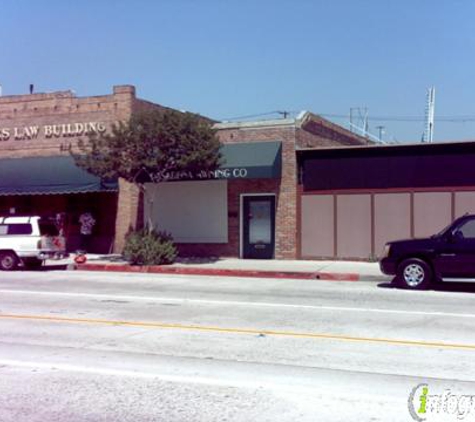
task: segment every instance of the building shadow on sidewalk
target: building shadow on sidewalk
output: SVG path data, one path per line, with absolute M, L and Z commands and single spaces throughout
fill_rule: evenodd
M 223 258 L 215 257 L 178 257 L 175 262 L 177 264 L 186 265 L 213 264 L 224 260 Z
M 68 269 L 68 265 L 64 264 L 60 264 L 62 265 L 44 265 L 40 267 L 36 268 L 24 268 L 20 269 L 20 271 L 27 272 L 38 272 L 59 271 L 64 271 Z
M 437 282 L 433 283 L 427 291 L 447 292 L 466 293 L 475 293 L 475 282 L 471 283 L 467 282 L 463 283 L 447 282 Z M 390 282 L 380 283 L 376 286 L 380 288 L 391 289 L 397 289 L 404 290 L 396 285 L 394 280 Z
M 68 269 L 68 265 L 67 265 L 61 264 L 63 265 L 46 265 L 39 268 L 40 271 L 63 271 Z
M 174 263 L 182 265 L 188 265 L 211 264 L 216 263 L 224 260 L 224 258 L 216 257 L 178 257 Z M 120 263 L 127 263 L 123 257 L 117 253 L 113 255 L 95 255 L 92 257 L 88 257 L 87 262 L 99 262 Z
M 391 282 L 385 282 L 377 284 L 377 287 L 380 288 L 393 289 L 397 288 L 397 287 L 392 280 Z

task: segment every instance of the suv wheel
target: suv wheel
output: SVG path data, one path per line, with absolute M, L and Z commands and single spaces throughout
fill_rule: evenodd
M 0 270 L 7 271 L 11 271 L 16 269 L 18 265 L 19 261 L 16 255 L 12 252 L 0 252 Z
M 400 286 L 407 289 L 420 290 L 427 289 L 432 279 L 432 271 L 429 265 L 423 260 L 415 258 L 411 258 L 403 261 L 398 268 L 397 281 Z

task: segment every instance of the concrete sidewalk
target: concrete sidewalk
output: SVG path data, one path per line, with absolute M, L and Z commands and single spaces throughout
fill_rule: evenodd
M 89 271 L 109 271 L 143 273 L 178 274 L 228 276 L 243 277 L 288 278 L 345 281 L 356 281 L 361 280 L 387 282 L 393 278 L 383 275 L 379 269 L 378 263 L 372 262 L 348 261 L 333 261 L 261 260 L 252 260 L 228 258 L 181 259 L 172 265 L 152 266 L 131 266 L 118 255 L 98 255 L 88 254 L 86 263 L 73 266 L 78 270 Z M 72 265 L 74 255 L 67 261 Z

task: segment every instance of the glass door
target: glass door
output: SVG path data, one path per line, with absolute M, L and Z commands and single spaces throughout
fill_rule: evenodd
M 243 199 L 243 258 L 266 259 L 271 259 L 274 257 L 275 237 L 275 196 L 244 196 Z

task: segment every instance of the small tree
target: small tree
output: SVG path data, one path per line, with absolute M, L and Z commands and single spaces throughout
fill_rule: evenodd
M 156 109 L 149 111 L 141 112 L 133 115 L 127 123 L 121 122 L 113 125 L 110 133 L 92 133 L 85 143 L 82 139 L 78 143 L 79 153 L 72 153 L 78 166 L 97 176 L 104 178 L 111 178 L 120 177 L 143 188 L 143 184 L 151 181 L 158 182 L 165 180 L 164 174 L 171 171 L 187 171 L 196 172 L 202 170 L 214 170 L 218 168 L 221 160 L 220 143 L 209 122 L 200 116 L 168 109 Z
M 143 194 L 145 191 L 145 183 L 165 181 L 167 172 L 184 171 L 195 172 L 216 170 L 221 162 L 220 144 L 215 131 L 207 120 L 197 115 L 168 109 L 157 109 L 141 112 L 133 115 L 128 122 L 120 122 L 113 125 L 110 132 L 91 134 L 86 141 L 80 140 L 78 144 L 78 152 L 71 152 L 78 166 L 93 174 L 102 178 L 114 178 L 119 177 L 138 186 Z M 149 220 L 147 224 L 150 231 L 154 228 Z
M 127 236 L 123 254 L 124 258 L 129 261 L 132 265 L 160 265 L 173 263 L 177 255 L 177 249 L 173 242 L 171 235 L 165 232 L 157 232 L 153 230 L 139 230 L 134 232 L 130 232 Z

